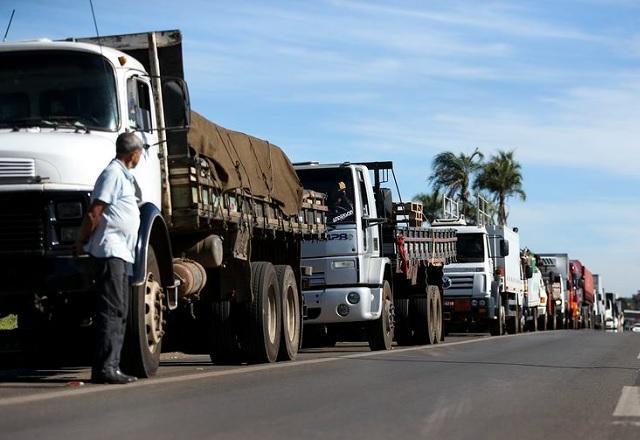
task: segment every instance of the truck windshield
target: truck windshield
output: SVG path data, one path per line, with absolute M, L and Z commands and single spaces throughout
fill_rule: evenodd
M 327 203 L 329 210 L 328 223 L 333 224 L 346 224 L 355 222 L 353 179 L 350 168 L 337 168 L 335 169 L 313 169 L 297 170 L 298 176 L 304 188 L 323 193 L 327 195 Z
M 0 52 L 0 127 L 48 126 L 55 127 L 74 124 L 98 130 L 115 131 L 118 125 L 115 79 L 113 69 L 105 59 L 98 55 L 72 51 L 34 51 Z
M 470 263 L 483 262 L 484 258 L 484 238 L 483 234 L 469 233 L 465 234 L 457 234 L 457 263 Z

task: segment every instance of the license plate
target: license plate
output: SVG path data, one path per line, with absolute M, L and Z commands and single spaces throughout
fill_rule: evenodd
M 454 307 L 456 312 L 462 312 L 469 311 L 471 308 L 470 300 L 466 299 L 461 299 L 463 300 L 456 300 L 455 303 L 455 307 Z

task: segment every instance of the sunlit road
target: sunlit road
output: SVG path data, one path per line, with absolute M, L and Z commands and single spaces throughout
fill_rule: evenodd
M 211 366 L 203 356 L 168 356 L 158 377 L 128 386 L 74 386 L 70 381 L 88 379 L 86 369 L 0 370 L 0 434 L 6 439 L 170 438 L 273 439 L 290 438 L 377 438 L 582 439 L 640 439 L 640 334 L 617 334 L 586 330 L 548 332 L 496 338 L 460 336 L 449 337 L 444 346 L 397 348 L 390 352 L 372 353 L 359 343 L 303 353 L 298 362 L 250 366 Z

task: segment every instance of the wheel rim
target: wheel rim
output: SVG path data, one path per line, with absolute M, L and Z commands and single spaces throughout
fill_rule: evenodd
M 162 289 L 159 282 L 156 279 L 152 272 L 148 273 L 144 288 L 145 298 L 145 323 L 147 338 L 148 348 L 152 353 L 161 340 L 163 335 L 162 324 Z
M 269 340 L 271 344 L 275 344 L 277 332 L 277 300 L 274 287 L 271 287 L 267 296 L 267 332 Z
M 294 337 L 296 329 L 295 304 L 295 298 L 294 294 L 293 289 L 289 288 L 287 292 L 285 304 L 285 326 L 287 330 L 287 338 L 291 341 Z

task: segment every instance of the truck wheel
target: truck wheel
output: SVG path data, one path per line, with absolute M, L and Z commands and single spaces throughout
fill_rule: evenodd
M 281 296 L 276 273 L 274 266 L 268 262 L 251 262 L 253 302 L 248 306 L 248 330 L 245 350 L 248 358 L 253 362 L 259 363 L 276 361 L 279 352 L 281 331 Z
M 516 305 L 516 311 L 515 316 L 511 317 L 510 317 L 506 320 L 507 324 L 506 327 L 508 335 L 509 334 L 516 334 L 520 332 L 520 320 L 521 310 L 519 305 Z
M 538 330 L 538 311 L 536 306 L 533 311 L 533 318 L 531 322 L 530 331 L 533 332 L 537 332 Z
M 543 331 L 545 331 L 547 328 L 547 315 L 545 312 L 545 314 L 538 317 L 538 330 Z
M 438 341 L 438 327 L 440 327 L 438 320 L 437 307 L 438 303 L 436 297 L 440 298 L 437 286 L 427 286 L 427 297 L 415 297 L 411 298 L 411 308 L 414 313 L 415 342 L 418 344 L 436 344 Z
M 286 265 L 275 266 L 276 273 L 281 294 L 282 314 L 282 330 L 278 360 L 294 360 L 297 356 L 300 342 L 301 316 L 300 300 L 297 283 L 293 270 L 290 266 Z
M 443 297 L 442 287 L 438 286 L 432 286 L 435 291 L 435 311 L 437 319 L 436 330 L 436 343 L 443 342 L 444 340 L 444 329 L 443 306 L 442 296 Z
M 209 352 L 212 362 L 220 364 L 238 363 L 241 359 L 238 335 L 234 325 L 234 319 L 231 302 L 227 300 L 209 302 L 208 306 L 211 313 L 209 320 L 209 334 L 210 348 Z
M 149 246 L 148 251 L 145 283 L 140 286 L 132 286 L 130 300 L 126 331 L 121 363 L 123 371 L 138 377 L 149 377 L 154 375 L 159 367 L 161 348 L 165 322 L 163 317 L 164 301 L 164 295 L 160 281 L 160 272 L 155 253 L 154 248 Z
M 385 280 L 383 286 L 382 297 L 381 316 L 376 321 L 371 322 L 367 332 L 370 349 L 373 351 L 387 350 L 391 349 L 394 336 L 394 315 L 392 293 L 389 282 Z
M 409 298 L 394 298 L 394 314 L 395 322 L 394 333 L 397 344 L 401 346 L 407 346 L 412 344 L 413 334 L 410 321 L 409 308 Z
M 497 309 L 497 314 L 496 319 L 491 321 L 489 325 L 490 333 L 493 336 L 500 336 L 504 334 L 505 330 L 505 309 L 503 305 L 500 305 Z

